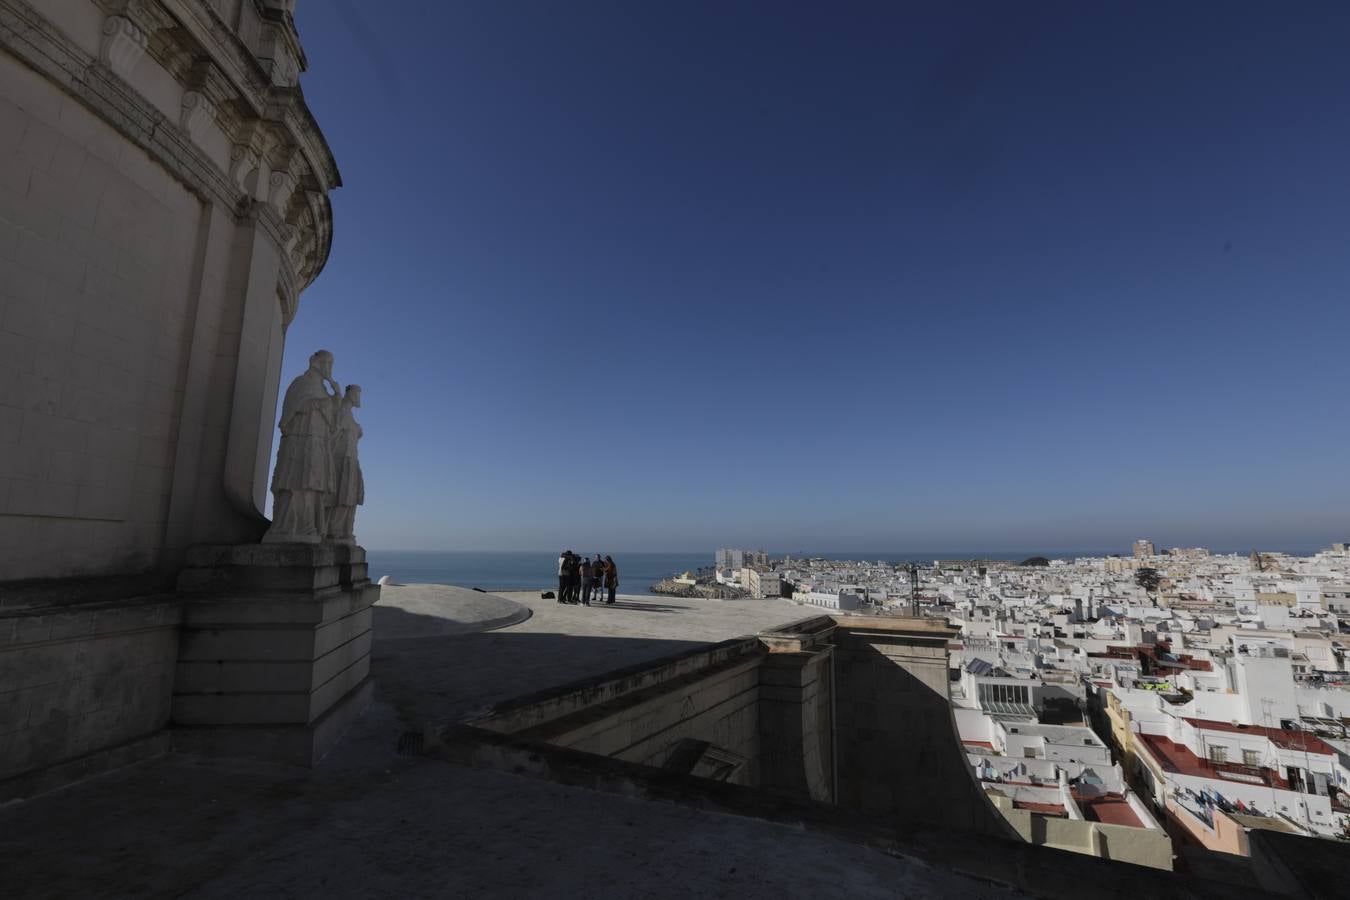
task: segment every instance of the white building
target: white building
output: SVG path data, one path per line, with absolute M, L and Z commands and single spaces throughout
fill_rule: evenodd
M 805 592 L 795 592 L 792 597 L 797 602 L 834 611 L 852 611 L 860 608 L 862 598 L 855 594 L 842 591 L 821 591 L 813 590 Z
M 754 568 L 743 569 L 742 585 L 756 598 L 772 598 L 781 596 L 781 579 L 777 572 L 769 572 Z

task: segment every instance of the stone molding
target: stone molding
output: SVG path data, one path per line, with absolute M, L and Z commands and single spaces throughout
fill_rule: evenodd
M 121 78 L 128 78 L 148 47 L 148 35 L 137 24 L 128 17 L 116 15 L 106 17 L 102 30 L 103 36 L 100 49 L 100 61 Z
M 216 112 L 216 104 L 206 95 L 193 89 L 184 93 L 181 105 L 182 109 L 179 124 L 183 131 L 195 142 L 199 142 L 202 131 L 207 123 L 215 118 Z
M 276 87 L 260 61 L 205 0 L 90 0 L 107 14 L 98 56 L 93 58 L 53 26 L 26 0 L 0 0 L 0 46 L 31 68 L 60 85 L 153 158 L 173 177 L 204 201 L 219 203 L 243 221 L 254 205 L 280 249 L 289 243 L 292 253 L 281 253 L 285 321 L 293 319 L 296 297 L 323 269 L 331 247 L 332 214 L 327 192 L 342 183 L 332 155 L 298 87 Z M 147 50 L 186 91 L 176 121 L 172 121 L 126 83 Z M 224 171 L 202 151 L 197 139 L 212 119 L 235 145 L 229 173 Z M 264 15 L 263 28 L 288 30 L 293 41 L 294 27 L 288 16 Z M 271 175 L 284 173 L 275 185 Z M 252 178 L 253 190 L 243 187 Z

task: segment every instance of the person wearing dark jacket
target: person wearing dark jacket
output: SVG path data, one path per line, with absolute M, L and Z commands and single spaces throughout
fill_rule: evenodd
M 618 584 L 618 578 L 617 567 L 611 556 L 606 556 L 604 562 L 604 585 L 608 591 L 607 604 L 614 604 L 616 591 Z
M 580 557 L 576 554 L 571 552 L 567 569 L 568 573 L 568 582 L 566 602 L 571 604 L 575 604 L 579 602 L 580 573 L 579 575 Z

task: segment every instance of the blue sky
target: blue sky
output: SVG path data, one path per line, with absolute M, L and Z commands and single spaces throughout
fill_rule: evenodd
M 826 551 L 1126 549 L 1140 535 L 1165 544 L 1310 549 L 1350 537 L 1350 353 L 1350 7 L 1340 4 L 549 3 L 308 2 L 296 14 L 311 68 L 301 83 L 342 169 L 333 253 L 288 333 L 286 379 L 321 345 L 336 353 L 335 377 L 364 386 L 362 459 L 369 493 L 356 530 L 366 547 L 392 549 L 529 549 L 600 545 L 621 550 L 702 550 L 725 544 Z

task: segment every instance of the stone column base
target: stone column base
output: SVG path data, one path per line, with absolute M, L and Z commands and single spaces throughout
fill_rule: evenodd
M 177 586 L 183 602 L 179 650 L 171 712 L 175 748 L 208 754 L 259 757 L 303 766 L 315 764 L 368 705 L 374 686 L 369 676 L 372 606 L 379 598 L 379 587 L 368 580 L 364 549 L 352 545 L 256 544 L 191 547 Z

